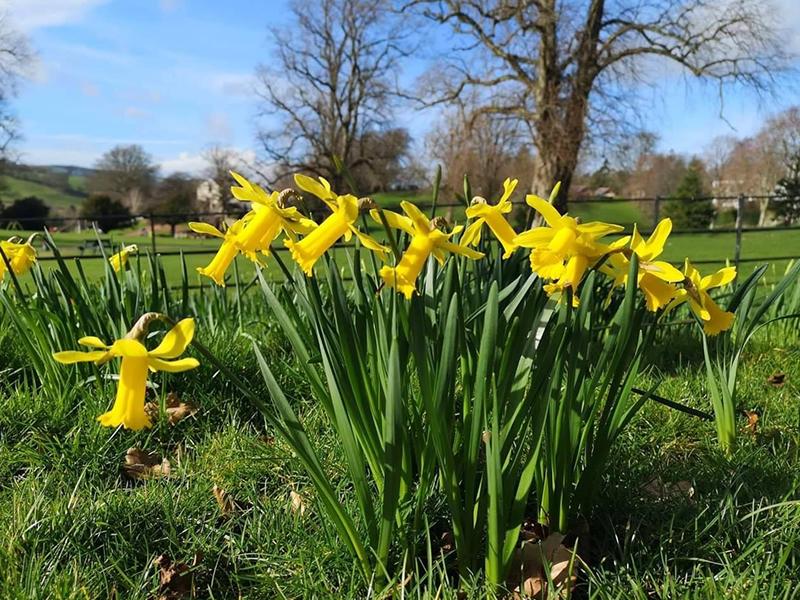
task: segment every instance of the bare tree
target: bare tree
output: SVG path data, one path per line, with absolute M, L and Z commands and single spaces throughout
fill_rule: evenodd
M 562 183 L 559 204 L 563 209 L 582 145 L 593 128 L 621 122 L 616 102 L 631 97 L 658 59 L 677 65 L 683 73 L 717 83 L 721 93 L 730 85 L 746 85 L 762 92 L 771 89 L 775 78 L 787 65 L 788 57 L 778 37 L 769 1 L 759 0 L 559 0 L 410 0 L 409 5 L 417 6 L 426 17 L 451 26 L 457 36 L 467 39 L 466 55 L 437 70 L 436 80 L 444 83 L 435 98 L 424 100 L 426 104 L 457 102 L 465 91 L 478 89 L 484 97 L 483 112 L 513 116 L 527 125 L 537 152 L 532 184 L 533 190 L 543 195 L 559 179 Z
M 530 169 L 531 159 L 518 123 L 499 115 L 470 112 L 469 107 L 460 106 L 446 112 L 428 136 L 427 143 L 429 154 L 444 165 L 443 187 L 447 192 L 463 196 L 463 178 L 468 175 L 473 193 L 488 198 L 497 198 L 503 190 L 503 180 Z
M 338 188 L 344 183 L 334 160 L 336 156 L 350 172 L 369 164 L 372 158 L 365 150 L 369 145 L 359 143 L 370 132 L 387 128 L 391 122 L 392 96 L 401 59 L 413 50 L 407 40 L 409 32 L 389 11 L 388 0 L 324 0 L 312 3 L 295 0 L 290 7 L 297 27 L 293 29 L 272 29 L 276 57 L 269 66 L 263 64 L 258 71 L 258 94 L 263 101 L 262 116 L 272 118 L 270 125 L 258 134 L 267 160 L 272 163 L 271 179 L 276 180 L 289 173 L 303 171 L 326 177 Z
M 134 213 L 139 213 L 147 209 L 153 198 L 153 192 L 158 172 L 158 166 L 154 164 L 151 156 L 139 145 L 118 145 L 107 152 L 95 163 L 95 172 L 87 179 L 87 189 L 92 193 L 109 195 L 113 198 L 120 201 Z
M 203 173 L 206 178 L 214 181 L 217 198 L 207 201 L 205 208 L 211 211 L 227 211 L 230 202 L 233 198 L 230 189 L 232 180 L 230 172 L 240 170 L 241 162 L 238 155 L 234 150 L 217 145 L 213 145 L 204 152 L 203 156 L 207 163 Z
M 10 146 L 18 137 L 19 133 L 17 121 L 9 106 L 10 101 L 16 94 L 19 80 L 29 66 L 33 59 L 33 54 L 26 37 L 15 30 L 10 22 L 8 15 L 0 10 L 0 164 L 7 159 Z

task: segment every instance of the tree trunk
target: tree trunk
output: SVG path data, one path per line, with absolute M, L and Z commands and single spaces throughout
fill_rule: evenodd
M 573 175 L 574 169 L 561 160 L 543 155 L 540 151 L 534 159 L 534 168 L 532 185 L 531 189 L 533 193 L 543 198 L 548 198 L 554 186 L 559 182 L 561 183 L 559 193 L 552 204 L 564 215 L 567 211 L 567 197 Z

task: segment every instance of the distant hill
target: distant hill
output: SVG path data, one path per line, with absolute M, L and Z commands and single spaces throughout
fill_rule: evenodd
M 16 199 L 31 196 L 38 197 L 51 206 L 53 214 L 63 213 L 79 207 L 86 197 L 85 184 L 87 176 L 93 173 L 93 169 L 67 165 L 48 165 L 44 166 L 34 165 L 13 164 L 7 166 L 5 175 L 0 178 L 0 200 L 5 204 L 10 204 Z

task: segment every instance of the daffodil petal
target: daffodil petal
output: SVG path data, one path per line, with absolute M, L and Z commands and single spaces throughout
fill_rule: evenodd
M 188 225 L 189 228 L 196 233 L 222 238 L 224 237 L 224 234 L 217 229 L 217 228 L 210 224 L 202 222 L 189 222 Z
M 427 217 L 418 207 L 411 203 L 406 201 L 402 201 L 401 206 L 403 210 L 413 222 L 415 228 L 420 232 L 427 232 L 431 228 L 429 219 Z
M 173 359 L 183 353 L 192 340 L 195 332 L 195 322 L 193 318 L 187 318 L 178 322 L 171 330 L 167 332 L 159 345 L 148 354 L 151 356 L 166 359 Z
M 555 234 L 555 230 L 548 227 L 538 227 L 521 233 L 514 238 L 514 243 L 523 247 L 534 248 L 546 245 L 551 241 Z
M 107 349 L 108 345 L 104 343 L 101 339 L 95 336 L 86 336 L 79 339 L 78 342 L 81 345 L 97 348 L 103 349 Z
M 138 341 L 133 339 L 121 339 L 115 341 L 108 351 L 115 356 L 119 356 L 133 358 L 142 358 L 147 356 L 148 352 L 144 345 Z
M 623 231 L 624 227 L 618 225 L 601 222 L 588 222 L 590 223 L 581 224 L 577 226 L 578 233 L 584 233 L 594 237 L 601 237 L 613 233 L 617 233 Z
M 183 372 L 195 368 L 199 366 L 199 362 L 197 359 L 189 357 L 181 359 L 169 361 L 154 357 L 151 355 L 148 359 L 148 365 L 152 370 L 170 372 Z
M 673 283 L 683 281 L 685 278 L 684 274 L 678 269 L 669 263 L 662 261 L 654 261 L 647 263 L 643 263 L 642 268 L 662 280 Z
M 62 364 L 72 364 L 82 362 L 95 362 L 104 359 L 109 352 L 103 351 L 91 351 L 87 352 L 75 351 L 61 351 L 53 354 L 53 359 Z
M 392 211 L 386 210 L 373 209 L 370 212 L 371 217 L 378 223 L 382 224 L 381 217 L 381 211 L 387 223 L 392 228 L 402 230 L 410 235 L 414 235 L 414 230 L 413 223 L 410 218 L 404 216 Z
M 532 194 L 526 196 L 526 203 L 539 213 L 550 227 L 557 227 L 561 219 L 561 215 L 550 202 Z
M 725 285 L 733 281 L 736 277 L 736 267 L 725 267 L 713 274 L 702 278 L 700 284 L 700 288 L 703 290 L 711 289 Z

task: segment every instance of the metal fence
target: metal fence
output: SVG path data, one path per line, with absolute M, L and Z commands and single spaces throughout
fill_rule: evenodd
M 713 196 L 692 198 L 658 197 L 582 197 L 569 200 L 569 206 L 635 203 L 641 206 L 652 204 L 652 219 L 646 228 L 639 222 L 640 234 L 648 236 L 663 215 L 666 202 L 703 202 L 712 201 L 718 211 L 723 207 L 734 212 L 735 219 L 733 227 L 674 229 L 673 234 L 702 234 L 707 235 L 734 234 L 734 246 L 732 250 L 734 264 L 768 261 L 779 261 L 800 258 L 797 253 L 768 256 L 756 256 L 742 257 L 743 234 L 782 231 L 797 231 L 800 237 L 800 224 L 757 226 L 745 226 L 743 219 L 748 202 L 766 202 L 774 206 L 782 202 L 800 203 L 800 198 L 769 195 L 739 195 L 733 196 Z M 12 221 L 24 228 L 26 222 L 46 220 L 51 230 L 65 231 L 74 222 L 73 230 L 84 226 L 91 228 L 93 221 L 127 217 L 143 225 L 144 230 L 149 231 L 150 252 L 163 256 L 209 255 L 216 252 L 215 248 L 192 249 L 159 249 L 159 238 L 164 239 L 163 235 L 158 233 L 159 226 L 169 220 L 194 221 L 222 220 L 241 216 L 241 212 L 196 212 L 192 213 L 154 213 L 131 215 L 106 215 L 73 217 L 17 218 Z M 446 212 L 466 207 L 462 201 L 437 202 L 435 206 L 430 202 L 416 203 L 420 208 Z M 90 260 L 103 258 L 103 253 L 62 255 L 62 259 Z M 724 262 L 731 259 L 730 255 L 692 261 L 698 264 Z M 312 217 L 325 218 L 325 209 L 313 211 Z M 529 210 L 522 199 L 512 203 Z M 352 243 L 338 243 L 335 248 L 352 247 Z M 272 249 L 278 252 L 289 251 L 285 247 L 277 246 Z M 56 257 L 42 256 L 40 260 L 54 260 Z M 382 206 L 391 209 L 396 206 Z

